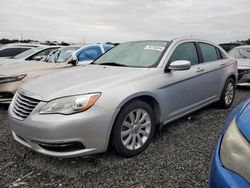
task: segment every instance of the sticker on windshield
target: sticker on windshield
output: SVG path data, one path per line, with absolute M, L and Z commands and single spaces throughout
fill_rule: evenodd
M 65 53 L 72 53 L 76 50 L 73 50 L 69 49 L 71 50 L 66 50 Z
M 160 46 L 156 46 L 148 45 L 143 49 L 150 50 L 161 51 L 162 52 L 163 51 L 165 47 Z

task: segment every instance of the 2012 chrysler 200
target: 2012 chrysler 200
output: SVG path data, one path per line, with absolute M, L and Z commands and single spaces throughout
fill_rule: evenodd
M 90 65 L 82 66 L 34 79 L 21 86 L 15 96 L 9 108 L 9 119 L 14 138 L 22 144 L 36 151 L 47 155 L 59 157 L 72 157 L 87 154 L 91 154 L 106 151 L 109 145 L 113 146 L 114 150 L 121 155 L 128 157 L 134 156 L 145 150 L 149 145 L 158 126 L 163 125 L 214 102 L 218 102 L 221 107 L 226 108 L 232 104 L 234 97 L 237 74 L 236 62 L 234 58 L 229 58 L 225 51 L 215 44 L 203 40 L 185 39 L 175 39 L 171 41 L 142 41 L 122 43 L 106 53 Z

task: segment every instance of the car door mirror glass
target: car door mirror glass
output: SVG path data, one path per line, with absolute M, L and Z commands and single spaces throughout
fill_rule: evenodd
M 38 61 L 42 60 L 43 57 L 41 56 L 36 56 L 31 59 Z
M 78 58 L 76 54 L 74 52 L 68 62 L 68 64 L 71 64 L 75 66 L 78 64 Z
M 172 70 L 187 70 L 191 68 L 191 62 L 186 60 L 179 60 L 175 61 L 174 60 L 171 64 L 170 62 L 169 69 Z

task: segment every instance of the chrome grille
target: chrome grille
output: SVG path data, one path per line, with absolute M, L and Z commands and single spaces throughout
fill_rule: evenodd
M 27 118 L 40 101 L 40 100 L 32 98 L 28 96 L 26 96 L 18 92 L 16 96 L 15 95 L 15 99 L 13 107 L 13 111 L 16 116 L 21 119 L 23 119 Z

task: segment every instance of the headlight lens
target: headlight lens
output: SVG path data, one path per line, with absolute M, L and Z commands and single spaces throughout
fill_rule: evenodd
M 22 80 L 23 79 L 28 75 L 26 74 L 22 74 L 20 75 L 8 77 L 0 77 L 0 84 L 13 82 Z
M 95 103 L 98 99 L 100 97 L 101 93 L 91 93 L 93 94 L 89 94 L 76 96 L 67 97 L 56 99 L 48 103 L 44 106 L 42 108 L 39 113 L 42 114 L 63 114 L 67 115 L 77 113 L 82 112 L 88 109 L 95 104 Z
M 243 177 L 249 182 L 250 182 L 250 162 L 249 164 L 250 156 L 250 145 L 249 143 L 240 132 L 237 126 L 236 120 L 234 117 L 234 119 L 228 128 L 224 136 L 221 145 L 220 152 L 220 156 L 223 166 L 239 174 Z

